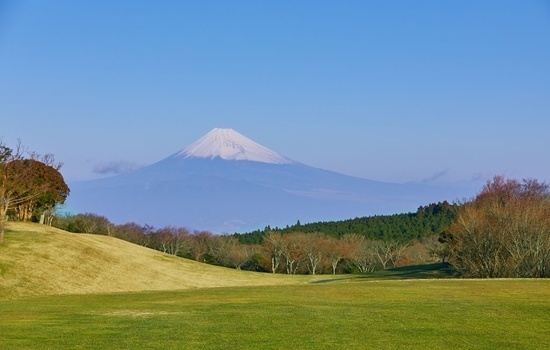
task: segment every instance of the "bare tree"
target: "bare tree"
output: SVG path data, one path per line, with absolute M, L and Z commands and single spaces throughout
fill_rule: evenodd
M 229 252 L 234 245 L 238 244 L 238 241 L 232 237 L 228 236 L 216 236 L 212 235 L 206 242 L 207 248 L 207 252 L 211 260 L 210 262 L 223 266 L 229 266 L 228 258 Z
M 301 263 L 305 258 L 305 252 L 303 248 L 303 244 L 305 239 L 303 234 L 290 234 L 286 235 L 282 235 L 281 254 L 284 260 L 285 266 L 285 270 L 287 274 L 296 274 L 299 268 Z
M 250 261 L 252 257 L 256 252 L 259 248 L 257 246 L 242 244 L 241 245 L 235 237 L 229 237 L 230 244 L 228 246 L 226 253 L 225 261 L 227 265 L 239 270 L 241 269 L 243 265 Z
M 66 224 L 62 228 L 70 232 L 91 234 L 112 235 L 114 229 L 114 225 L 104 216 L 92 213 L 83 213 L 75 215 L 71 215 L 66 218 Z
M 205 262 L 205 257 L 208 252 L 209 248 L 209 242 L 213 236 L 211 232 L 205 231 L 194 231 L 192 237 L 191 242 L 190 253 L 194 260 L 196 261 Z
M 342 237 L 342 240 L 348 244 L 349 244 L 350 250 L 348 254 L 348 259 L 349 263 L 357 268 L 361 272 L 365 273 L 374 271 L 379 269 L 379 264 L 375 255 L 370 245 L 370 241 L 366 240 L 364 236 L 359 235 L 355 234 L 347 234 Z
M 311 234 L 302 234 L 302 247 L 307 263 L 308 271 L 313 275 L 317 274 L 317 269 L 319 265 L 325 259 L 327 247 L 326 240 L 324 236 L 318 233 Z
M 424 243 L 431 260 L 436 261 L 440 260 L 442 262 L 446 262 L 449 254 L 448 249 L 446 245 L 441 243 L 439 235 L 432 235 L 424 238 Z
M 548 185 L 534 180 L 526 180 L 520 181 L 497 176 L 487 183 L 476 197 L 463 204 L 455 222 L 449 230 L 440 236 L 440 240 L 446 244 L 449 250 L 451 263 L 465 276 L 482 277 L 550 277 L 550 189 Z
M 332 274 L 336 274 L 336 272 L 338 265 L 341 261 L 349 256 L 352 249 L 351 243 L 340 239 L 336 239 L 332 237 L 325 237 L 326 255 L 332 269 Z
M 381 240 L 371 241 L 369 245 L 376 257 L 380 263 L 383 269 L 395 267 L 396 265 L 403 256 L 404 251 L 410 244 L 410 242 L 401 242 L 394 240 L 389 240 L 385 241 Z
M 272 273 L 276 273 L 276 272 L 279 267 L 282 257 L 283 246 L 284 242 L 281 234 L 270 231 L 265 235 L 264 240 L 264 246 L 270 258 L 271 265 L 271 269 Z
M 154 232 L 154 228 L 149 225 L 143 225 L 143 226 L 133 222 L 129 222 L 121 225 L 117 225 L 114 229 L 112 235 L 118 238 L 140 245 L 146 247 L 150 247 L 151 245 L 152 233 Z
M 189 253 L 191 244 L 191 239 L 189 231 L 184 228 L 174 227 L 170 225 L 151 234 L 152 245 L 154 249 L 156 249 L 168 254 L 174 255 L 183 256 Z

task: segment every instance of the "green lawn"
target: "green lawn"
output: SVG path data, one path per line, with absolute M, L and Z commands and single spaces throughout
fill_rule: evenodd
M 209 288 L 183 291 L 35 297 L 0 301 L 0 349 L 254 349 L 531 349 L 550 349 L 550 280 L 435 280 L 375 281 L 365 278 L 351 278 L 338 281 L 305 285 L 216 288 Z

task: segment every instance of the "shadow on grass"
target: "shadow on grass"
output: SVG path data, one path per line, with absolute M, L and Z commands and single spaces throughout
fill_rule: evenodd
M 434 263 L 432 264 L 428 264 L 407 266 L 383 270 L 362 274 L 346 275 L 341 278 L 336 278 L 316 281 L 312 283 L 327 283 L 346 280 L 390 280 L 413 279 L 436 279 L 453 278 L 457 277 L 457 273 L 448 263 Z

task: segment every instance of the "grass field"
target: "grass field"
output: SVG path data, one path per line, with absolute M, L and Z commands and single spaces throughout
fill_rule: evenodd
M 212 288 L 183 291 L 34 297 L 0 302 L 0 348 L 5 349 L 450 349 L 550 349 L 550 280 L 437 280 L 371 281 L 355 280 L 306 285 Z
M 12 223 L 6 236 L 6 244 L 0 247 L 0 349 L 550 349 L 550 280 L 481 280 L 435 279 L 450 275 L 436 266 L 408 267 L 365 275 L 316 276 L 291 276 L 251 273 L 210 266 L 170 256 L 108 237 L 71 234 L 37 225 Z

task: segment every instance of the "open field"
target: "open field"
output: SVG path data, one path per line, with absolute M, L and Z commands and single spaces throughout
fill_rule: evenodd
M 490 280 L 431 279 L 448 277 L 447 272 L 434 265 L 407 267 L 365 275 L 311 276 L 293 276 L 252 273 L 206 265 L 164 254 L 106 236 L 73 234 L 33 224 L 10 223 L 5 244 L 0 247 L 0 349 L 402 349 L 550 349 L 550 280 L 524 280 L 514 279 Z
M 182 291 L 83 295 L 47 296 L 0 301 L 0 348 L 11 349 L 279 349 L 545 349 L 550 348 L 550 280 L 432 280 L 376 281 L 355 279 L 306 285 L 211 288 Z

